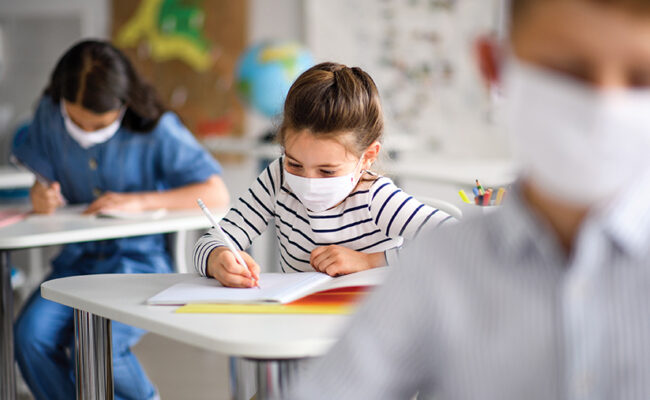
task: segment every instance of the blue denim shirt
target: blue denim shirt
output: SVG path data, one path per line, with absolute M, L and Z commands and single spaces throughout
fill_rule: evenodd
M 208 152 L 204 150 L 175 114 L 168 112 L 163 115 L 154 129 L 146 133 L 133 132 L 122 127 L 106 142 L 84 149 L 67 133 L 58 102 L 54 102 L 49 96 L 43 96 L 25 138 L 12 149 L 12 153 L 22 162 L 46 178 L 60 183 L 62 194 L 70 204 L 89 204 L 107 191 L 123 193 L 149 191 L 162 191 L 204 181 L 212 175 L 221 173 L 221 167 Z M 169 269 L 169 264 L 163 235 L 151 235 L 114 240 L 67 244 L 53 263 L 55 268 L 80 268 L 87 272 L 144 272 L 139 267 L 134 269 L 127 265 L 121 265 L 125 256 L 133 260 L 142 260 L 145 265 L 149 256 L 160 255 L 159 269 Z

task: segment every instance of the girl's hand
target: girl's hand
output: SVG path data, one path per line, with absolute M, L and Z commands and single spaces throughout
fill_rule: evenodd
M 61 194 L 60 184 L 57 182 L 52 183 L 49 187 L 46 186 L 37 181 L 35 182 L 30 191 L 30 196 L 34 212 L 40 214 L 51 214 L 60 206 L 64 205 L 63 198 Z
M 319 247 L 311 252 L 310 262 L 316 271 L 322 272 L 332 276 L 344 275 L 386 265 L 386 260 L 383 252 L 369 254 L 356 251 L 337 245 L 331 245 L 329 246 Z
M 242 266 L 237 262 L 234 254 L 227 247 L 220 247 L 211 251 L 208 259 L 208 263 L 206 271 L 207 276 L 216 279 L 225 286 L 229 287 L 248 288 L 254 287 L 259 279 L 260 268 L 251 256 L 243 251 L 239 253 L 248 266 Z
M 101 211 L 118 211 L 137 212 L 146 210 L 146 203 L 145 205 L 144 195 L 136 193 L 120 193 L 106 192 L 106 193 L 90 204 L 88 208 L 84 212 L 84 214 L 94 214 Z

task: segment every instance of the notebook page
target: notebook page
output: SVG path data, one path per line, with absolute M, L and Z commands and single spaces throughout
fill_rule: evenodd
M 376 268 L 346 275 L 334 278 L 317 289 L 321 291 L 345 287 L 366 286 L 377 286 L 382 284 L 390 271 L 390 267 L 379 267 L 381 268 Z
M 164 290 L 147 300 L 147 304 L 173 305 L 207 303 L 257 303 L 290 301 L 294 298 L 300 298 L 302 294 L 327 281 L 333 279 L 324 274 L 313 272 L 306 273 L 264 273 L 260 275 L 260 281 L 261 289 L 255 288 L 227 288 L 214 279 L 198 277 L 191 281 L 177 284 Z

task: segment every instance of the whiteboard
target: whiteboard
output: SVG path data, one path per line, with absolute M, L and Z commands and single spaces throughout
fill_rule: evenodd
M 494 31 L 500 19 L 499 0 L 306 0 L 305 15 L 305 31 L 307 44 L 318 61 L 334 61 L 363 68 L 372 76 L 378 86 L 386 116 L 386 135 L 417 137 L 427 151 L 439 150 L 448 154 L 500 156 L 505 152 L 504 140 L 494 121 L 495 107 L 480 77 L 473 51 L 473 44 L 478 34 Z

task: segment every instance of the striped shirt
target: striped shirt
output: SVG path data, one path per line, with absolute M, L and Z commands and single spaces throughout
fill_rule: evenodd
M 280 248 L 280 264 L 283 272 L 294 272 L 313 271 L 310 261 L 310 253 L 319 246 L 340 245 L 360 252 L 369 253 L 385 252 L 389 264 L 395 260 L 396 252 L 405 239 L 412 239 L 422 230 L 439 226 L 452 219 L 448 214 L 423 204 L 402 191 L 389 178 L 376 176 L 370 181 L 363 180 L 343 202 L 334 208 L 317 213 L 307 210 L 285 182 L 284 177 L 283 159 L 279 158 L 263 171 L 250 188 L 220 222 L 221 227 L 240 250 L 246 250 L 254 240 L 266 230 L 270 222 L 274 220 L 276 234 Z M 213 249 L 225 245 L 211 230 L 198 240 L 194 248 L 193 261 L 198 273 L 205 276 L 208 256 Z
M 327 356 L 314 362 L 290 399 L 409 399 L 419 390 L 422 398 L 448 399 L 525 400 L 565 399 L 569 400 L 650 399 L 650 194 L 647 180 L 638 184 L 633 193 L 590 215 L 581 228 L 571 255 L 567 256 L 547 223 L 530 210 L 518 194 L 512 192 L 504 209 L 481 219 L 467 220 L 443 230 L 422 234 L 414 244 L 402 252 L 404 268 L 395 268 L 384 286 L 372 295 L 356 316 L 347 331 Z

